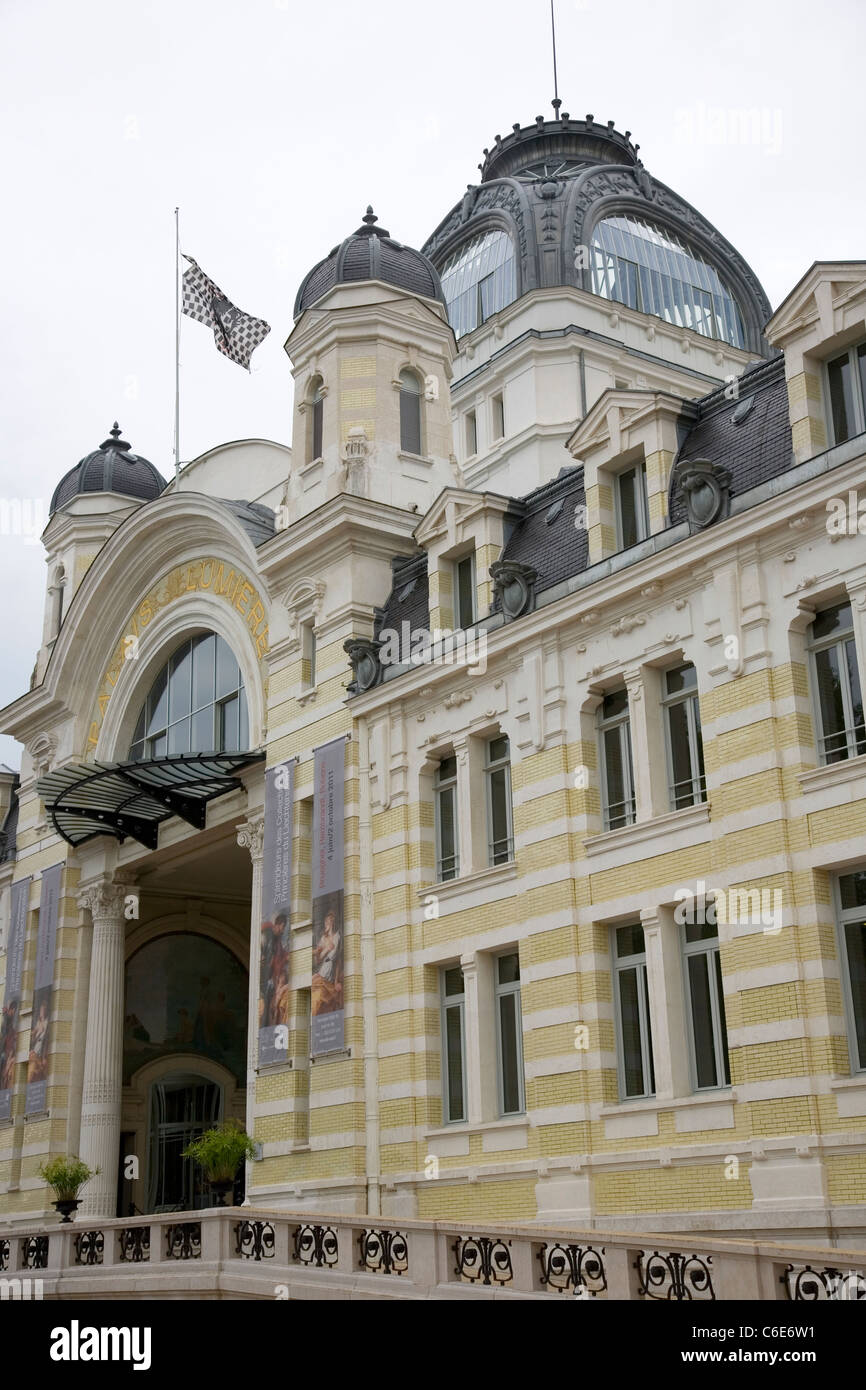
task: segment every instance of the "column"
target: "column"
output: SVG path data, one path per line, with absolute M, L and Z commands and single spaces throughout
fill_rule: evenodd
M 258 1059 L 258 1023 L 260 958 L 262 907 L 262 872 L 264 837 L 264 812 L 255 812 L 237 827 L 237 845 L 249 850 L 252 864 L 251 909 L 250 923 L 247 1067 L 246 1126 L 248 1134 L 252 1135 L 254 1130 L 255 1089 Z M 252 1180 L 249 1163 L 246 1176 L 248 1194 Z
M 131 888 L 128 881 L 107 876 L 82 886 L 77 902 L 92 916 L 92 941 L 80 1135 L 80 1156 L 90 1168 L 101 1170 L 82 1190 L 81 1214 L 88 1217 L 114 1217 L 116 1213 L 121 1115 L 125 945 L 125 899 Z

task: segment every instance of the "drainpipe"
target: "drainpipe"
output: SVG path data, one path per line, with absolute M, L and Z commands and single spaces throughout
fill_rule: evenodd
M 580 349 L 578 355 L 579 388 L 580 392 L 581 419 L 585 418 L 587 412 L 585 367 L 584 350 Z
M 381 1214 L 380 1179 L 378 1031 L 374 930 L 372 827 L 370 805 L 369 732 L 367 719 L 363 717 L 358 721 L 359 761 L 359 854 L 360 888 L 361 955 L 364 1038 L 364 1075 L 366 1142 L 367 1214 L 372 1216 Z

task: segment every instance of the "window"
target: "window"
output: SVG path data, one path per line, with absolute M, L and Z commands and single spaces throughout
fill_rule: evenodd
M 851 1063 L 853 1071 L 866 1071 L 866 869 L 860 869 L 837 879 L 837 901 L 842 949 L 844 984 L 849 1021 Z
M 599 711 L 599 724 L 601 752 L 604 825 L 607 830 L 619 828 L 633 823 L 635 819 L 635 802 L 627 690 L 623 688 L 605 697 Z
M 685 664 L 665 673 L 664 698 L 670 805 L 673 811 L 706 802 L 706 784 L 696 670 L 692 664 Z
M 829 408 L 832 442 L 838 444 L 866 431 L 866 343 L 860 343 L 827 363 L 827 371 L 829 390 Z
M 522 1113 L 525 1109 L 523 1065 L 519 958 L 516 951 L 496 958 L 494 983 L 497 1051 L 498 1096 L 499 1114 L 503 1116 Z
M 455 607 L 455 622 L 458 629 L 466 630 L 476 622 L 475 597 L 475 557 L 473 552 L 454 563 Z
M 316 671 L 317 643 L 315 629 L 313 622 L 303 623 L 302 630 L 302 684 L 309 689 L 316 686 Z
M 600 221 L 592 236 L 591 286 L 594 293 L 708 337 L 721 339 L 740 349 L 746 346 L 742 313 L 733 295 L 712 265 L 677 235 L 632 216 L 614 216 Z
M 209 633 L 186 642 L 176 650 L 153 684 L 140 713 L 129 754 L 131 760 L 155 758 L 184 753 L 246 750 L 249 746 L 249 719 L 243 677 L 236 659 L 228 644 L 217 634 Z
M 642 462 L 617 474 L 615 480 L 615 506 L 618 549 L 626 549 L 646 539 L 649 534 L 649 519 L 645 463 Z
M 866 736 L 861 685 L 853 627 L 851 603 L 846 602 L 819 612 L 812 623 L 810 644 L 818 730 L 818 751 L 823 764 L 832 764 L 866 753 Z
M 644 931 L 640 923 L 613 928 L 614 947 L 615 1001 L 620 1096 L 624 1099 L 654 1095 L 655 1089 L 651 1027 L 648 996 Z
M 492 411 L 492 439 L 496 441 L 503 439 L 505 434 L 504 399 L 501 393 L 493 396 L 491 405 Z
M 434 787 L 436 860 L 436 879 L 440 882 L 452 880 L 458 876 L 459 868 L 457 799 L 457 766 L 455 756 L 443 758 L 437 771 Z
M 309 412 L 307 438 L 307 462 L 312 462 L 322 457 L 323 447 L 323 409 L 324 405 L 323 384 L 321 377 L 316 377 L 311 384 L 309 396 Z
M 485 774 L 488 833 L 488 863 L 493 866 L 509 862 L 513 856 L 513 839 L 509 740 L 507 736 L 499 736 L 488 741 L 486 747 Z
M 684 956 L 691 1056 L 694 1085 L 697 1090 L 715 1088 L 731 1084 L 718 937 L 715 923 L 684 923 Z
M 443 969 L 440 973 L 441 989 L 441 1027 L 443 1070 L 443 1124 L 466 1120 L 465 1045 L 465 990 L 462 970 L 459 965 Z
M 446 261 L 440 275 L 451 325 L 458 338 L 471 331 L 497 311 L 514 301 L 517 292 L 514 250 L 510 237 L 505 230 L 493 230 L 480 234 L 463 245 Z
M 477 452 L 478 446 L 477 423 L 477 413 L 473 410 L 466 413 L 465 418 L 466 452 L 467 458 L 473 457 Z
M 405 368 L 400 374 L 400 427 L 401 449 L 405 452 L 417 455 L 422 455 L 421 420 L 421 387 L 418 379 L 414 372 Z
M 312 916 L 312 885 L 313 797 L 308 797 L 296 802 L 297 847 L 296 852 L 296 921 L 309 921 Z

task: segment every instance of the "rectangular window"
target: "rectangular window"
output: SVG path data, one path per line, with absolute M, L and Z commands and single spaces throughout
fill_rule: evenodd
M 475 410 L 466 413 L 465 420 L 466 455 L 468 459 L 472 457 L 477 453 L 478 442 L 477 429 L 477 418 Z
M 440 882 L 450 881 L 458 877 L 459 867 L 457 796 L 457 772 L 456 757 L 443 758 L 437 771 L 434 788 L 436 856 L 436 879 Z
M 507 736 L 499 736 L 488 741 L 486 746 L 485 773 L 488 837 L 488 863 L 493 866 L 509 862 L 513 857 L 513 838 L 510 757 L 510 744 Z
M 446 968 L 440 972 L 441 1004 L 441 1027 L 443 1074 L 442 1078 L 443 1098 L 443 1123 L 452 1123 L 466 1120 L 465 1039 L 465 994 L 462 968 L 458 965 Z
M 634 823 L 635 817 L 635 801 L 628 701 L 627 691 L 623 688 L 606 696 L 599 710 L 599 733 L 600 737 L 604 826 L 606 830 L 615 829 Z
M 455 620 L 457 628 L 463 630 L 467 629 L 475 623 L 476 617 L 475 556 L 473 552 L 455 563 L 454 570 L 455 605 Z
M 706 802 L 706 783 L 696 671 L 692 664 L 685 664 L 665 673 L 664 699 L 670 804 L 672 811 Z
M 296 804 L 297 839 L 296 890 L 296 920 L 300 922 L 311 920 L 312 915 L 312 846 L 313 824 L 313 797 L 301 799 Z
M 492 397 L 492 438 L 497 441 L 505 438 L 504 398 L 502 394 L 497 394 Z
M 849 1023 L 850 1049 L 852 1071 L 866 1071 L 866 868 L 841 876 L 837 881 L 837 901 L 842 952 L 844 985 Z
M 655 1095 L 655 1086 L 647 980 L 644 932 L 640 923 L 613 928 L 613 944 L 618 1061 L 620 1097 L 624 1099 Z
M 683 943 L 692 1068 L 695 1090 L 710 1089 L 730 1085 L 730 1073 L 719 946 L 716 925 L 707 923 L 684 924 L 684 939 Z
M 817 613 L 811 626 L 810 649 L 816 712 L 819 756 L 823 764 L 837 763 L 866 753 L 866 734 L 861 686 L 850 601 Z
M 311 436 L 311 461 L 321 459 L 323 450 L 323 411 L 324 401 L 320 397 L 312 405 Z
M 316 668 L 317 646 L 315 629 L 312 622 L 302 624 L 302 683 L 307 689 L 316 686 Z
M 827 363 L 828 402 L 832 441 L 836 445 L 866 431 L 866 343 L 860 343 Z
M 522 1041 L 522 1027 L 519 960 L 517 951 L 496 958 L 494 983 L 497 1049 L 498 1094 L 499 1112 L 501 1116 L 524 1113 L 525 1106 Z
M 629 548 L 646 539 L 649 534 L 649 518 L 645 463 L 641 463 L 616 475 L 615 482 L 615 505 L 618 546 L 620 550 Z

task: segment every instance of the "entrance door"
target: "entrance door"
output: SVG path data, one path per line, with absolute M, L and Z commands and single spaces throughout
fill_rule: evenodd
M 222 1086 L 201 1076 L 172 1074 L 151 1086 L 148 1210 L 154 1213 L 177 1210 L 196 1210 L 212 1205 L 212 1198 L 200 1169 L 189 1159 L 183 1158 L 183 1151 L 194 1138 L 220 1122 L 223 1105 Z

